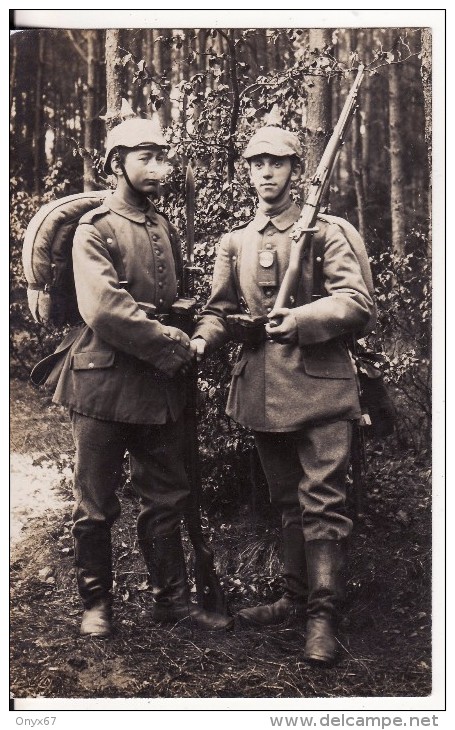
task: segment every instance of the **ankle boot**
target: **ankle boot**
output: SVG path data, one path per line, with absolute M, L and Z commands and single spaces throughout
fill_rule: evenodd
M 108 636 L 112 631 L 111 607 L 112 603 L 112 563 L 110 531 L 106 529 L 79 531 L 74 539 L 76 574 L 78 589 L 84 605 L 84 609 L 80 630 L 81 635 L 88 635 L 102 637 Z
M 336 632 L 339 615 L 340 606 L 344 596 L 345 583 L 344 578 L 345 556 L 346 552 L 345 541 L 325 540 L 315 540 L 306 543 L 306 553 L 308 570 L 309 590 L 307 632 L 304 656 L 305 660 L 321 666 L 333 664 L 337 657 L 338 651 L 338 643 L 336 637 Z
M 157 623 L 173 623 L 188 622 L 195 628 L 208 631 L 216 631 L 228 629 L 233 626 L 233 619 L 223 615 L 206 611 L 190 601 L 190 597 L 180 530 L 179 528 L 171 534 L 138 541 L 145 560 L 150 576 L 153 596 L 152 617 Z
M 282 534 L 283 544 L 284 582 L 285 586 L 283 595 L 280 599 L 273 603 L 245 609 L 238 612 L 237 617 L 241 625 L 251 625 L 262 626 L 275 625 L 296 618 L 303 617 L 305 613 L 305 605 L 308 593 L 307 572 L 305 554 L 305 544 L 302 529 L 298 526 L 283 528 Z

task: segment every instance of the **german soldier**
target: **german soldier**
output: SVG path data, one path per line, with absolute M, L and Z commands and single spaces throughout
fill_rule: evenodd
M 150 574 L 153 596 L 152 617 L 159 622 L 176 622 L 189 619 L 198 628 L 209 630 L 225 629 L 233 620 L 202 610 L 190 601 L 179 525 L 190 493 L 183 459 L 184 429 L 182 414 L 185 403 L 183 374 L 196 353 L 187 335 L 169 322 L 169 313 L 177 294 L 177 275 L 181 254 L 175 230 L 151 202 L 166 168 L 168 143 L 150 120 L 134 118 L 117 125 L 108 135 L 104 170 L 116 177 L 116 189 L 101 206 L 82 217 L 76 232 L 73 248 L 73 264 L 78 305 L 83 321 L 64 359 L 63 368 L 49 377 L 56 383 L 54 402 L 69 407 L 76 450 L 74 482 L 75 501 L 72 532 L 74 537 L 77 584 L 85 608 L 80 631 L 84 635 L 105 636 L 111 633 L 112 574 L 111 555 L 111 528 L 121 511 L 116 492 L 120 482 L 125 451 L 129 452 L 132 485 L 140 500 L 140 512 L 137 523 L 138 541 Z
M 324 238 L 324 286 L 328 296 L 312 301 L 312 250 L 306 250 L 294 308 L 273 311 L 275 298 L 288 264 L 291 242 L 289 235 L 301 212 L 290 196 L 291 182 L 299 177 L 301 149 L 297 135 L 279 127 L 265 126 L 252 136 L 242 156 L 248 161 L 251 181 L 259 198 L 255 218 L 222 237 L 214 271 L 211 296 L 198 321 L 194 335 L 199 359 L 234 337 L 244 343 L 233 372 L 226 414 L 254 432 L 255 443 L 268 482 L 271 500 L 281 510 L 284 563 L 284 593 L 276 603 L 241 610 L 237 616 L 242 625 L 267 626 L 307 613 L 306 659 L 323 665 L 333 663 L 337 654 L 336 625 L 343 596 L 346 543 L 353 525 L 345 510 L 345 483 L 350 454 L 352 422 L 361 415 L 353 367 L 343 338 L 367 322 L 373 307 L 354 253 L 338 226 L 319 221 L 316 236 Z M 250 321 L 268 322 L 259 328 L 245 328 L 243 336 L 229 324 L 229 315 L 248 313 Z

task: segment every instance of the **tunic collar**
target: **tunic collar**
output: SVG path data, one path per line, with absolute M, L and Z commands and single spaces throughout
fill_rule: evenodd
M 146 219 L 154 220 L 156 217 L 156 209 L 149 199 L 147 210 L 142 210 L 125 202 L 122 198 L 112 193 L 106 197 L 104 204 L 112 211 L 136 223 L 145 223 Z
M 293 202 L 289 207 L 278 215 L 274 217 L 270 217 L 261 211 L 258 210 L 254 218 L 251 223 L 258 232 L 262 232 L 270 222 L 280 231 L 284 231 L 294 224 L 298 220 L 300 213 L 300 208 Z

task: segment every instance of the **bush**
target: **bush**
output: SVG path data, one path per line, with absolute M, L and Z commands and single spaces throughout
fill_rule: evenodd
M 378 307 L 378 336 L 372 340 L 384 353 L 386 378 L 393 388 L 398 413 L 397 438 L 401 446 L 409 446 L 420 452 L 429 448 L 431 436 L 431 273 L 427 250 L 427 236 L 419 230 L 413 230 L 407 240 L 405 250 L 410 252 L 402 255 L 386 252 L 373 260 Z

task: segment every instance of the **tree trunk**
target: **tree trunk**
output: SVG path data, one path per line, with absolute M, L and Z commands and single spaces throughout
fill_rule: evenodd
M 362 83 L 361 102 L 358 113 L 361 118 L 361 157 L 365 190 L 369 190 L 369 175 L 370 169 L 369 165 L 370 157 L 370 135 L 371 113 L 371 82 L 369 74 L 366 74 Z M 357 49 L 359 56 L 359 62 L 367 66 L 370 60 L 369 54 L 369 50 L 372 46 L 371 33 L 370 29 L 364 29 L 357 32 Z
M 364 172 L 362 157 L 362 140 L 360 132 L 361 121 L 359 113 L 357 111 L 352 123 L 352 153 L 351 162 L 357 203 L 358 225 L 359 231 L 364 241 L 366 237 L 365 214 L 365 201 Z
M 358 107 L 352 121 L 351 135 L 351 152 L 350 163 L 354 185 L 357 205 L 358 228 L 362 238 L 366 239 L 365 214 L 365 187 L 363 157 L 362 138 L 362 123 L 361 114 L 363 95 L 363 89 L 360 87 L 358 95 Z M 351 36 L 351 52 L 358 50 L 359 45 L 357 33 L 353 32 Z
M 172 65 L 172 60 L 170 40 L 173 32 L 169 29 L 163 29 L 160 33 L 161 40 L 156 43 L 155 65 L 157 76 L 170 81 Z M 165 97 L 165 101 L 158 111 L 161 124 L 164 127 L 169 126 L 171 119 L 171 107 L 169 99 Z
M 305 162 L 304 193 L 306 198 L 311 178 L 316 170 L 331 131 L 331 88 L 326 75 L 316 75 L 311 78 L 314 85 L 310 87 L 307 102 L 307 120 L 305 132 Z M 317 57 L 319 52 L 330 42 L 332 31 L 327 28 L 309 30 L 310 51 Z
M 93 165 L 93 153 L 95 146 L 95 117 L 96 115 L 95 104 L 97 60 L 96 54 L 97 46 L 97 30 L 86 30 L 87 50 L 87 88 L 85 101 L 84 122 L 84 140 L 83 169 L 84 191 L 90 191 L 96 189 L 96 183 Z
M 406 226 L 405 221 L 404 172 L 404 164 L 401 132 L 402 128 L 402 100 L 400 90 L 400 78 L 402 69 L 400 65 L 392 63 L 389 68 L 388 78 L 389 82 L 388 90 L 389 106 L 389 138 L 390 160 L 390 195 L 392 242 L 392 249 L 397 254 L 403 254 L 405 249 Z
M 105 51 L 106 69 L 106 95 L 107 99 L 106 126 L 108 130 L 117 125 L 121 120 L 120 112 L 121 108 L 123 71 L 119 55 L 119 49 L 120 29 L 106 29 Z
M 235 31 L 230 29 L 226 38 L 229 56 L 229 73 L 232 96 L 232 107 L 229 127 L 227 172 L 228 182 L 232 182 L 235 175 L 235 169 L 234 165 L 235 159 L 235 145 L 234 140 L 237 130 L 240 106 L 239 91 L 239 86 L 237 74 L 237 63 L 235 41 Z
M 14 42 L 12 49 L 12 55 L 10 67 L 10 117 L 12 120 L 12 111 L 14 103 L 15 95 L 16 76 L 17 64 L 17 46 Z
M 425 140 L 427 148 L 428 170 L 428 199 L 429 221 L 428 250 L 429 255 L 431 255 L 432 222 L 432 40 L 430 28 L 424 28 L 421 32 L 421 45 L 422 49 L 421 68 L 421 74 L 424 102 L 425 124 Z
M 43 73 L 45 42 L 45 34 L 41 31 L 38 38 L 38 51 L 36 60 L 37 66 L 36 74 L 35 91 L 36 95 L 35 102 L 34 127 L 33 140 L 33 170 L 34 192 L 39 199 L 42 193 L 42 179 L 44 156 L 44 138 L 43 121 L 44 117 L 43 110 Z

